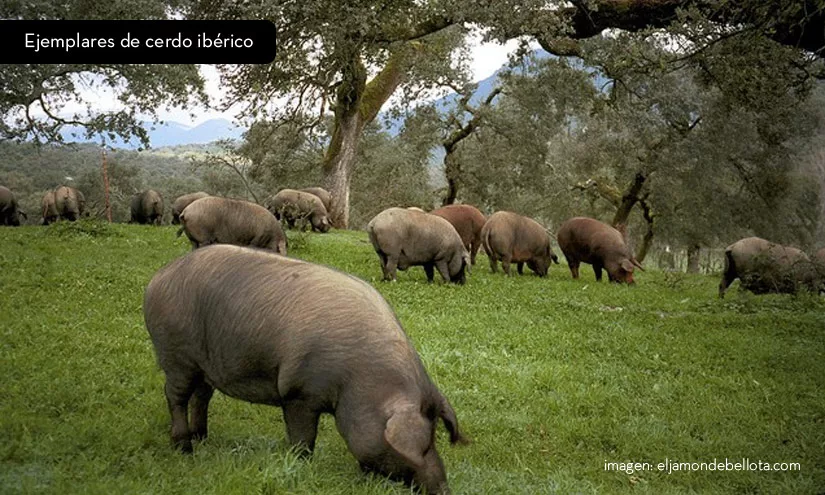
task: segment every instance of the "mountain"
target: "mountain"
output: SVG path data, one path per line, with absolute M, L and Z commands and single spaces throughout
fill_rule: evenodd
M 153 148 L 193 144 L 202 144 L 212 142 L 221 139 L 240 139 L 245 129 L 237 126 L 227 119 L 218 118 L 208 120 L 194 127 L 190 127 L 174 121 L 166 121 L 162 123 L 142 122 L 143 127 L 149 132 L 150 143 Z M 88 142 L 91 140 L 85 138 L 83 128 L 75 126 L 66 126 L 61 133 L 66 142 Z M 139 145 L 138 139 L 132 139 L 128 143 L 118 138 L 108 144 L 115 148 L 128 149 L 137 149 Z M 93 142 L 98 140 L 92 138 Z

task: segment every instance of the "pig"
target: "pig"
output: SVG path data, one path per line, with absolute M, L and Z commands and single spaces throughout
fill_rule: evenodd
M 195 201 L 185 208 L 180 215 L 181 228 L 178 232 L 178 236 L 185 232 L 191 243 L 194 250 L 200 247 L 212 244 L 229 244 L 258 247 L 268 249 L 285 256 L 287 252 L 287 239 L 280 224 L 274 216 L 262 206 L 246 201 L 209 196 Z
M 19 208 L 17 201 L 12 191 L 3 186 L 0 186 L 0 225 L 7 226 L 20 226 L 20 215 L 27 219 L 27 216 L 25 212 Z
M 171 224 L 180 224 L 180 213 L 190 204 L 194 201 L 209 196 L 209 194 L 201 191 L 202 192 L 189 193 L 176 198 L 172 206 L 172 217 Z
M 725 250 L 723 275 L 719 285 L 719 297 L 723 298 L 726 290 L 736 278 L 739 278 L 741 287 L 756 294 L 773 293 L 793 293 L 803 286 L 814 289 L 816 271 L 808 256 L 799 249 L 770 242 L 758 237 L 748 237 L 729 245 Z
M 558 264 L 558 258 L 551 248 L 550 237 L 545 228 L 537 222 L 527 217 L 509 211 L 499 211 L 490 216 L 481 230 L 482 243 L 490 261 L 490 266 L 493 273 L 497 272 L 497 260 L 501 260 L 503 270 L 509 277 L 511 261 L 517 263 L 517 272 L 522 275 L 524 263 L 536 274 L 540 277 L 545 277 L 552 262 Z
M 55 200 L 54 191 L 47 191 L 44 195 L 41 201 L 41 207 L 42 225 L 48 225 L 58 220 L 59 216 L 55 204 Z
M 481 231 L 486 221 L 485 217 L 478 209 L 471 205 L 463 204 L 454 204 L 452 205 L 447 205 L 432 211 L 431 214 L 439 216 L 451 223 L 459 234 L 466 249 L 470 254 L 471 265 L 475 265 L 477 253 L 481 244 Z
M 77 189 L 65 185 L 57 187 L 54 191 L 54 205 L 60 219 L 74 222 L 82 216 L 85 210 L 85 196 Z
M 635 258 L 626 244 L 623 236 L 618 230 L 607 224 L 592 218 L 582 217 L 574 217 L 564 222 L 559 229 L 557 235 L 558 243 L 567 260 L 573 278 L 578 280 L 580 263 L 584 262 L 592 265 L 597 282 L 602 280 L 602 269 L 606 269 L 610 282 L 635 284 L 633 276 L 634 266 L 644 271 L 643 267 Z
M 130 207 L 131 213 L 131 223 L 161 225 L 163 217 L 163 199 L 161 195 L 153 190 L 149 189 L 133 196 Z
M 331 203 L 332 198 L 330 193 L 325 189 L 318 187 L 311 187 L 307 188 L 300 189 L 300 191 L 312 194 L 318 197 L 322 202 L 328 213 L 330 211 Z
M 284 218 L 291 229 L 298 222 L 303 223 L 307 218 L 313 230 L 323 233 L 329 232 L 330 226 L 327 214 L 327 210 L 319 197 L 310 193 L 289 189 L 283 189 L 266 201 L 267 209 L 279 219 Z M 300 227 L 304 228 L 305 224 Z
M 380 473 L 423 489 L 432 494 L 450 493 L 445 470 L 434 443 L 437 420 L 442 419 L 453 443 L 465 442 L 452 406 L 433 383 L 392 309 L 377 291 L 364 281 L 327 267 L 274 255 L 266 251 L 226 245 L 216 245 L 193 251 L 158 270 L 144 292 L 144 319 L 160 366 L 166 377 L 165 393 L 171 417 L 171 442 L 186 454 L 193 451 L 192 441 L 207 438 L 207 410 L 215 388 L 233 398 L 282 408 L 289 443 L 307 456 L 314 450 L 320 414 L 333 414 L 337 428 L 363 471 Z
M 404 208 L 388 208 L 377 215 L 367 224 L 367 231 L 371 242 L 380 260 L 385 281 L 396 280 L 396 269 L 405 270 L 410 266 L 423 266 L 429 282 L 433 282 L 435 267 L 445 281 L 460 284 L 465 283 L 465 270 L 469 265 L 470 258 L 457 231 L 448 221 L 440 217 Z

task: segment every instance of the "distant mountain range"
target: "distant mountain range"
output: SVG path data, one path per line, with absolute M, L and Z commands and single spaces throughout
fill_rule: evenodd
M 149 130 L 150 143 L 153 148 L 194 144 L 203 144 L 222 139 L 241 139 L 243 133 L 246 129 L 238 126 L 226 119 L 219 119 L 208 120 L 196 126 L 192 127 L 173 121 L 167 121 L 162 124 L 154 124 L 150 122 L 144 122 L 144 127 Z M 487 97 L 494 88 L 499 74 L 508 69 L 505 63 L 494 74 L 477 82 L 477 88 L 470 101 L 473 104 L 477 104 Z M 379 116 L 378 120 L 389 133 L 394 136 L 399 133 L 403 125 L 405 117 L 401 116 L 389 119 L 385 118 L 386 113 L 382 112 Z M 62 132 L 63 137 L 66 142 L 88 142 L 83 136 L 83 128 L 68 126 Z M 440 112 L 445 112 L 450 108 L 454 106 L 458 98 L 457 93 L 452 93 L 438 99 L 433 102 Z M 137 138 L 127 142 L 118 139 L 109 144 L 115 148 L 136 149 L 139 144 Z M 555 57 L 544 50 L 537 50 L 534 55 L 539 59 Z M 593 82 L 596 87 L 603 87 L 606 80 L 597 75 Z
M 192 144 L 204 144 L 223 139 L 240 139 L 246 129 L 237 126 L 229 120 L 221 118 L 208 120 L 196 126 L 192 127 L 173 121 L 166 121 L 162 123 L 143 122 L 143 126 L 149 131 L 150 143 L 153 148 Z M 66 142 L 86 142 L 83 128 L 72 126 L 66 126 L 61 133 Z M 113 148 L 136 149 L 139 145 L 139 141 L 134 137 L 131 141 L 127 142 L 117 139 L 109 143 Z

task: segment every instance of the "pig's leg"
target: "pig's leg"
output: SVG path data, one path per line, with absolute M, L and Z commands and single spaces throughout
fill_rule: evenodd
M 488 256 L 492 273 L 496 273 L 497 271 L 497 259 L 494 253 L 488 253 Z
M 580 263 L 577 261 L 572 261 L 572 260 L 568 262 L 568 263 L 571 273 L 573 279 L 578 279 L 579 277 L 579 269 Z
M 600 282 L 602 279 L 602 265 L 599 263 L 593 263 L 593 268 L 595 275 L 596 281 Z
M 445 260 L 443 260 L 436 263 L 437 268 L 444 281 L 448 283 L 451 281 L 448 264 Z
M 501 260 L 503 270 L 508 277 L 510 274 L 510 266 L 511 256 L 507 255 L 504 255 Z
M 171 374 L 167 374 L 165 388 L 165 392 L 170 413 L 171 419 L 171 439 L 174 446 L 185 453 L 192 453 L 191 435 L 188 427 L 187 414 L 189 400 L 197 384 L 194 374 L 175 373 Z
M 398 258 L 391 255 L 387 255 L 387 260 L 384 266 L 384 280 L 390 281 L 396 279 L 396 271 L 398 262 Z
M 523 273 L 524 262 L 518 262 L 517 265 L 517 271 L 519 275 L 522 275 Z
M 207 425 L 208 407 L 214 391 L 213 387 L 202 380 L 195 389 L 192 397 L 190 400 L 191 411 L 190 420 L 190 431 L 193 440 L 201 440 L 207 438 Z
M 285 403 L 283 407 L 283 413 L 286 426 L 289 443 L 293 446 L 298 447 L 299 452 L 305 455 L 313 453 L 317 433 L 317 429 L 320 413 L 318 409 L 313 407 L 305 401 L 297 400 L 293 400 Z
M 432 263 L 428 263 L 423 265 L 429 284 L 430 282 L 431 284 L 434 280 L 434 266 Z

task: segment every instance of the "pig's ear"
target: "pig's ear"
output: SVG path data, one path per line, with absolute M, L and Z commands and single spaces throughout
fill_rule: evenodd
M 634 265 L 630 260 L 626 259 L 621 262 L 621 266 L 625 271 L 630 272 L 632 273 L 634 269 Z
M 432 440 L 432 424 L 426 420 L 420 412 L 410 406 L 395 411 L 387 422 L 384 434 L 384 438 L 394 451 L 402 457 L 412 466 L 418 469 L 424 466 L 424 453 Z
M 445 397 L 441 396 L 441 411 L 440 416 L 444 423 L 450 435 L 450 441 L 453 445 L 457 443 L 464 444 L 470 443 L 469 439 L 461 434 L 455 412 Z

